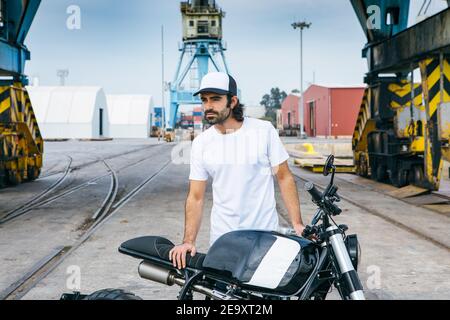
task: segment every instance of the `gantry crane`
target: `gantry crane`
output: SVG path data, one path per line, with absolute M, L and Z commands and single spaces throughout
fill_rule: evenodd
M 173 129 L 175 125 L 178 108 L 181 105 L 200 105 L 202 101 L 197 97 L 193 97 L 193 93 L 198 88 L 187 89 L 183 83 L 190 72 L 194 75 L 197 88 L 199 84 L 199 82 L 210 69 L 210 62 L 216 71 L 229 72 L 224 53 L 226 49 L 222 40 L 222 19 L 225 14 L 220 7 L 216 4 L 215 0 L 191 0 L 182 2 L 180 8 L 182 13 L 183 39 L 182 47 L 180 49 L 181 55 L 176 70 L 176 74 L 170 86 L 170 110 L 168 120 L 167 127 Z M 182 69 L 184 58 L 187 58 L 187 63 Z
M 24 71 L 25 61 L 30 59 L 30 53 L 24 44 L 25 39 L 40 4 L 40 0 L 6 0 L 0 0 L 0 187 L 17 184 L 26 181 L 34 180 L 39 176 L 42 165 L 43 147 L 43 141 L 26 88 L 27 80 Z
M 430 190 L 438 190 L 443 166 L 443 159 L 450 160 L 450 7 L 409 28 L 408 23 L 410 0 L 350 0 L 368 40 L 362 54 L 368 61 L 368 72 L 365 78 L 367 84 L 353 136 L 354 163 L 358 174 L 362 176 L 370 176 L 374 180 L 386 182 L 398 187 L 412 184 Z M 414 69 L 420 77 L 414 78 Z

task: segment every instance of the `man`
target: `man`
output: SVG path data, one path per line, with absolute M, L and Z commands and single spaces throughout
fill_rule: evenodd
M 278 217 L 275 200 L 273 174 L 276 175 L 284 203 L 287 208 L 294 229 L 298 235 L 302 234 L 304 227 L 301 216 L 297 187 L 287 163 L 289 156 L 280 140 L 277 132 L 270 122 L 244 117 L 243 108 L 238 99 L 236 81 L 226 73 L 215 72 L 207 74 L 202 80 L 200 89 L 195 95 L 200 94 L 206 121 L 212 126 L 195 138 L 192 144 L 190 170 L 190 182 L 185 211 L 185 230 L 183 244 L 174 247 L 168 254 L 174 266 L 180 269 L 186 267 L 186 254 L 190 253 L 193 257 L 196 253 L 195 241 L 200 227 L 208 176 L 212 176 L 213 198 L 213 206 L 211 214 L 210 244 L 214 243 L 221 235 L 235 230 L 246 229 L 277 230 L 278 226 Z

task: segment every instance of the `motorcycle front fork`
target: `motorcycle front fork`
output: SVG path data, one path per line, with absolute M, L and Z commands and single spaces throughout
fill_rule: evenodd
M 358 275 L 350 259 L 349 254 L 345 245 L 342 234 L 339 229 L 335 226 L 331 226 L 326 229 L 327 233 L 333 234 L 329 237 L 329 242 L 333 250 L 336 262 L 337 262 L 341 276 L 341 284 L 346 288 L 351 300 L 365 300 L 363 289 Z

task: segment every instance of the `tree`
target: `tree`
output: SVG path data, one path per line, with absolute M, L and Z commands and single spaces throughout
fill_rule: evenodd
M 285 91 L 281 91 L 278 87 L 270 89 L 270 94 L 265 94 L 262 98 L 260 104 L 265 107 L 266 111 L 265 116 L 271 119 L 273 124 L 276 125 L 276 114 L 277 110 L 281 109 L 281 107 L 282 103 L 287 96 L 286 92 Z

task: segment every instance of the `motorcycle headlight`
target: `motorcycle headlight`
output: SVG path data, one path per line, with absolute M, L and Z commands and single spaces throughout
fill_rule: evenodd
M 346 247 L 350 257 L 352 263 L 355 270 L 357 271 L 358 266 L 360 258 L 360 249 L 357 237 L 357 235 L 348 235 L 345 240 Z

